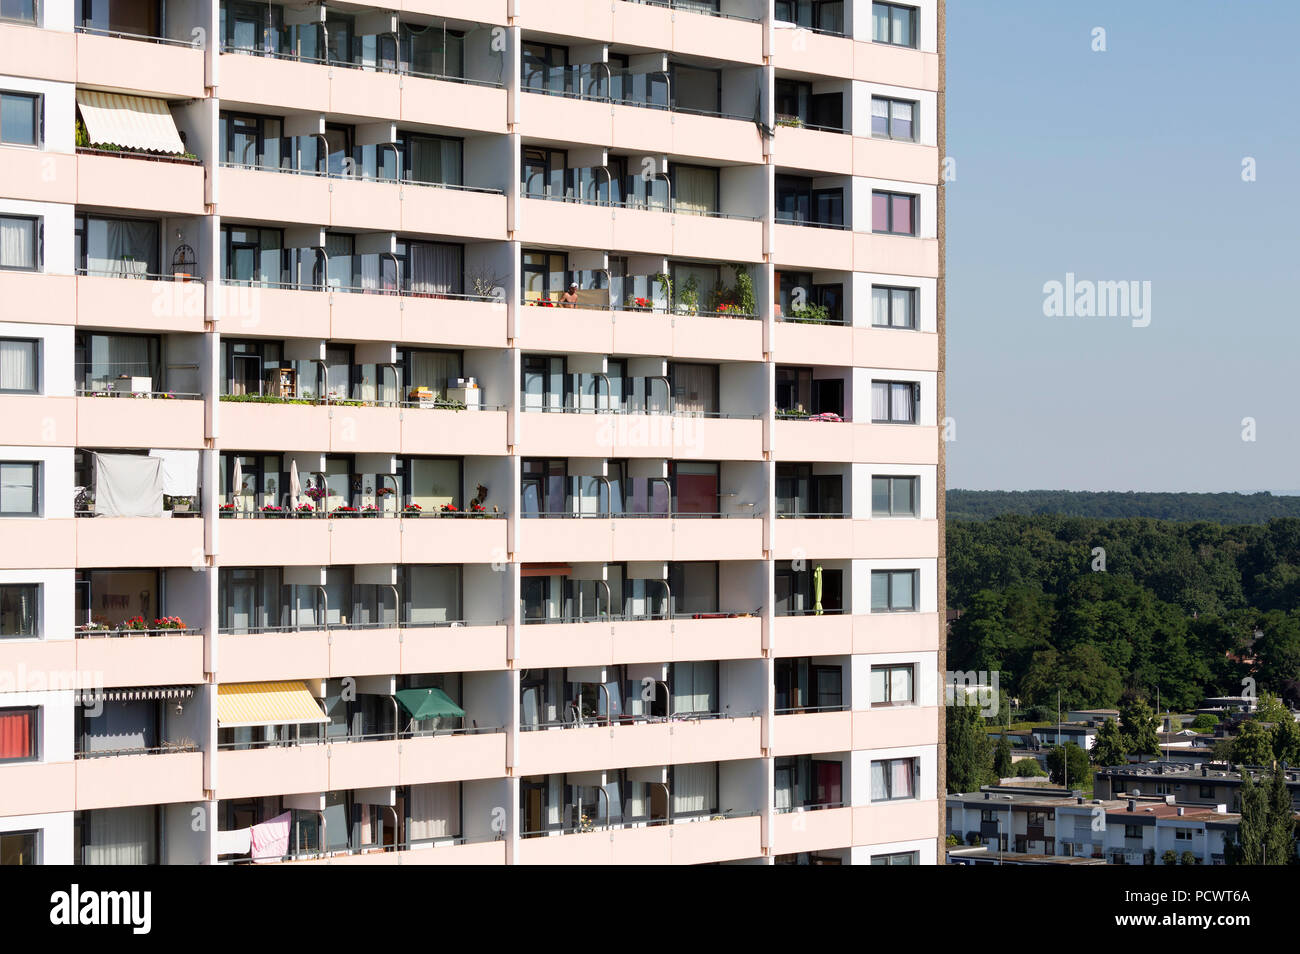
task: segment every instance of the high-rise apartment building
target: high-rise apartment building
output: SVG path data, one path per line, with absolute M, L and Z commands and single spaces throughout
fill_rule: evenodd
M 185 863 L 934 863 L 942 852 L 942 365 L 942 0 L 646 0 L 405 0 L 400 4 L 139 0 L 0 0 L 0 863 Z

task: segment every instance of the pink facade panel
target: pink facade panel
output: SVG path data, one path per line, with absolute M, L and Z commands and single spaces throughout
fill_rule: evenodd
M 128 637 L 84 638 L 68 641 L 69 645 L 75 645 L 77 668 L 85 672 L 99 674 L 104 686 L 196 685 L 204 683 L 204 638 L 201 634 Z
M 934 559 L 938 554 L 938 526 L 936 520 L 882 518 L 878 519 L 852 521 L 853 539 L 853 557 L 861 559 Z
M 668 659 L 673 661 L 696 660 L 721 660 L 759 657 L 762 650 L 762 619 L 757 615 L 712 619 L 677 619 L 672 622 L 672 651 Z
M 203 447 L 204 423 L 204 403 L 199 400 L 97 396 L 77 398 L 77 445 L 90 447 L 198 449 Z
M 824 614 L 819 616 L 815 615 L 777 617 L 772 621 L 774 650 L 777 655 L 785 657 L 798 656 L 845 655 L 854 652 L 853 641 L 855 617 L 845 614 Z
M 359 407 L 340 404 L 328 406 L 330 433 L 329 450 L 334 453 L 393 453 L 400 445 L 405 414 L 418 415 L 418 410 L 405 411 L 397 408 L 379 407 Z
M 854 440 L 856 433 L 854 423 L 797 420 L 775 420 L 773 427 L 774 456 L 782 460 L 849 461 L 854 460 Z
M 925 651 L 936 651 L 942 629 L 937 613 L 878 613 L 853 616 L 853 653 L 891 653 Z
M 353 630 L 347 629 L 335 629 L 331 631 L 330 660 L 330 675 L 334 677 L 393 674 L 401 671 L 401 633 L 395 628 L 366 628 Z
M 939 244 L 936 239 L 854 232 L 852 236 L 853 242 L 851 267 L 859 271 L 936 278 L 939 272 Z
M 76 35 L 76 82 L 81 86 L 182 98 L 202 98 L 205 92 L 204 69 L 204 52 L 201 47 L 153 43 L 109 36 L 82 33 Z M 68 79 L 67 72 L 58 78 Z
M 182 215 L 202 215 L 204 211 L 204 168 L 200 165 L 170 161 L 88 154 L 79 154 L 77 161 L 77 202 L 82 205 L 112 207 Z
M 331 296 L 324 291 L 269 288 L 223 284 L 215 287 L 212 317 L 220 323 L 219 331 L 225 336 L 255 336 L 326 339 L 331 336 L 330 313 Z
M 710 819 L 673 826 L 672 861 L 674 865 L 692 865 L 759 857 L 762 853 L 762 819 L 756 816 L 730 819 Z
M 938 334 L 927 332 L 899 331 L 862 327 L 852 328 L 852 351 L 855 364 L 859 366 L 931 371 L 937 371 L 939 366 Z
M 723 361 L 760 361 L 763 357 L 763 329 L 761 321 L 730 318 L 695 316 L 675 316 L 672 323 L 672 353 L 674 357 Z
M 853 819 L 853 809 L 848 807 L 807 811 L 792 811 L 775 815 L 772 824 L 772 853 L 780 855 L 846 847 L 852 843 Z
M 941 158 L 936 147 L 919 144 L 861 137 L 857 137 L 853 143 L 852 174 L 865 177 L 934 185 L 938 184 Z
M 773 62 L 780 69 L 809 74 L 818 78 L 831 77 L 850 79 L 854 74 L 854 41 L 850 38 L 818 33 L 804 28 L 794 28 L 784 25 L 773 30 Z
M 779 266 L 790 268 L 846 271 L 854 269 L 854 233 L 844 229 L 825 228 L 777 223 L 774 227 L 775 250 L 774 259 Z
M 77 541 L 76 520 L 72 518 L 36 520 L 21 518 L 0 518 L 0 539 L 11 544 L 0 548 L 0 569 L 67 568 L 76 567 Z
M 0 818 L 5 816 L 74 811 L 76 807 L 76 767 L 74 762 L 48 762 L 44 763 L 19 763 L 0 766 Z
M 941 437 L 938 427 L 912 425 L 853 423 L 852 430 L 853 449 L 852 458 L 855 462 L 874 463 L 938 464 Z
M 75 203 L 77 194 L 77 160 L 74 156 L 30 148 L 0 147 L 0 197 L 46 202 Z M 0 47 L 8 51 L 14 49 L 3 45 L 6 32 L 0 32 Z
M 468 625 L 464 626 L 404 627 L 400 649 L 401 658 L 398 673 L 461 672 L 504 669 L 506 662 L 506 627 L 502 625 Z
M 853 807 L 853 845 L 869 845 L 910 840 L 935 838 L 939 829 L 942 806 L 935 800 L 919 800 L 878 803 Z
M 179 802 L 200 802 L 204 800 L 203 752 L 183 752 L 112 756 L 77 760 L 76 765 L 76 808 L 81 811 L 141 804 L 143 792 L 149 804 L 167 804 Z
M 506 347 L 506 307 L 503 300 L 499 302 L 468 301 L 449 298 L 417 297 L 404 297 L 401 301 L 401 325 L 400 340 L 413 343 L 435 343 L 441 345 L 491 347 L 502 348 Z
M 414 738 L 402 740 L 398 784 L 417 784 L 486 778 L 498 778 L 505 775 L 505 758 L 507 735 L 504 731 L 494 732 L 483 731 L 476 734 Z
M 874 43 L 855 42 L 853 79 L 933 91 L 938 89 L 940 84 L 940 67 L 938 54 Z
M 506 105 L 507 95 L 505 89 L 410 76 L 404 76 L 402 82 L 400 106 L 400 120 L 445 127 L 454 130 L 472 130 L 482 132 L 506 133 Z
M 224 53 L 220 55 L 218 65 L 218 94 L 223 102 L 273 106 L 292 106 L 296 111 L 325 113 L 329 111 L 330 71 L 327 66 L 266 57 Z
M 505 519 L 482 518 L 458 518 L 422 517 L 417 519 L 403 518 L 401 523 L 400 548 L 401 563 L 505 563 L 507 523 Z
M 76 72 L 78 36 L 70 32 L 34 28 L 27 25 L 0 23 L 0 47 L 6 51 L 5 71 L 8 75 L 65 81 Z
M 325 677 L 330 673 L 330 653 L 329 634 L 321 630 L 301 632 L 274 632 L 240 635 L 221 635 L 218 640 L 218 671 L 221 682 L 252 682 Z
M 318 518 L 222 518 L 217 528 L 221 566 L 263 566 L 270 560 L 283 565 L 323 565 L 329 562 L 331 547 L 331 527 L 334 521 Z
M 461 411 L 432 409 L 406 408 L 401 415 L 401 453 L 418 455 L 501 455 L 506 453 L 506 413 L 502 411 Z
M 852 711 L 830 711 L 783 714 L 775 715 L 773 722 L 773 753 L 779 756 L 849 751 L 853 746 L 853 734 Z
M 942 713 L 939 708 L 931 706 L 883 706 L 853 712 L 853 749 L 862 749 L 929 745 L 935 742 Z
M 678 213 L 671 216 L 673 254 L 682 257 L 713 259 L 724 257 L 729 261 L 742 262 L 757 262 L 762 260 L 762 222 L 750 220 Z
M 846 519 L 822 519 L 787 518 L 775 520 L 772 529 L 772 549 L 774 558 L 779 560 L 790 559 L 803 555 L 818 560 L 851 558 L 854 554 L 854 532 L 853 521 Z
M 85 275 L 75 278 L 76 321 L 79 325 L 135 331 L 199 333 L 204 329 L 205 305 L 205 285 L 200 281 L 139 280 L 102 276 Z
M 222 749 L 216 754 L 217 794 L 219 799 L 240 798 L 281 794 L 317 793 L 329 791 L 329 747 L 321 743 L 298 746 L 279 746 L 256 749 Z
M 840 364 L 846 363 L 846 356 L 853 354 L 855 328 L 844 326 L 809 324 L 786 321 L 778 321 L 773 327 L 774 352 L 777 360 L 783 363 L 815 365 Z
M 66 324 L 74 313 L 76 298 L 75 279 L 71 276 L 0 270 L 0 301 L 4 302 L 4 319 L 29 323 L 52 324 Z M 2 395 L 0 401 L 27 400 L 49 403 L 49 398 L 20 398 L 10 395 Z M 29 440 L 20 443 L 34 443 Z
M 271 171 L 235 168 L 221 168 L 218 172 L 219 204 L 224 218 L 250 221 L 300 223 L 322 226 L 329 225 L 331 204 L 331 179 L 310 175 L 283 174 Z M 252 57 L 241 57 L 241 59 L 259 59 Z
M 504 195 L 477 191 L 435 187 L 408 183 L 401 186 L 400 203 L 401 229 L 410 232 L 439 233 L 471 238 L 504 240 L 506 236 L 504 227 L 506 204 Z M 357 211 L 363 216 L 367 213 L 363 208 Z
M 276 405 L 254 402 L 222 401 L 218 407 L 220 435 L 222 446 L 247 451 L 306 451 L 322 453 L 329 449 L 330 421 L 328 410 L 322 406 L 292 405 Z
M 852 175 L 854 170 L 854 138 L 846 133 L 779 125 L 777 130 L 774 152 L 776 160 L 782 167 L 819 173 L 823 175 Z M 881 177 L 879 173 L 872 174 Z
M 77 536 L 77 567 L 202 567 L 204 563 L 204 529 L 202 519 L 173 517 L 100 517 L 74 520 Z

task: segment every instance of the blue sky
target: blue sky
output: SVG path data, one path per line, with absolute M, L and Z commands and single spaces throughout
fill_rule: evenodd
M 1074 2 L 1038 0 L 948 0 L 947 152 L 956 162 L 956 179 L 948 185 L 947 238 L 948 416 L 954 419 L 956 440 L 947 443 L 949 488 L 1300 492 L 1300 222 L 1300 60 L 1295 51 L 1300 5 L 1282 0 Z M 1150 325 L 1139 328 L 1124 318 L 1051 318 L 1043 316 L 1044 284 L 1073 272 L 1079 280 L 1151 282 Z M 1092 51 L 1093 28 L 1105 28 L 1106 52 Z M 1256 182 L 1242 181 L 1243 158 L 1256 160 Z M 1256 419 L 1255 441 L 1242 440 L 1243 419 Z

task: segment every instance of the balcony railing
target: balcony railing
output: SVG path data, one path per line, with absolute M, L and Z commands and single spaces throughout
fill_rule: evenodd
M 631 199 L 616 201 L 606 198 L 574 195 L 567 191 L 563 194 L 530 191 L 521 182 L 519 194 L 521 198 L 535 199 L 573 204 L 667 213 L 743 221 L 761 221 L 763 217 L 709 210 L 703 210 L 691 208 L 679 208 L 675 199 L 661 203 L 638 199 Z
M 321 735 L 281 740 L 253 740 L 218 743 L 218 751 L 240 751 L 270 749 L 299 748 L 326 745 L 404 740 L 424 738 L 496 734 L 506 732 L 504 726 L 478 726 L 476 722 L 469 726 L 443 728 L 422 730 L 418 729 L 397 729 L 385 732 L 353 733 L 337 736 Z
M 287 853 L 274 860 L 262 855 L 255 859 L 250 856 L 223 857 L 216 863 L 226 865 L 278 862 L 288 863 L 346 856 L 355 856 L 416 850 L 438 850 L 443 848 L 503 841 L 506 836 L 503 831 L 490 836 L 472 838 L 461 836 L 453 836 L 353 847 L 327 848 L 305 848 Z M 439 821 L 439 819 L 411 819 L 420 822 Z
M 130 263 L 123 262 L 120 267 L 113 269 L 91 269 L 84 267 L 78 267 L 74 270 L 76 275 L 84 277 L 100 277 L 133 279 L 153 281 L 173 281 L 181 283 L 193 282 L 202 283 L 202 276 L 195 273 L 155 273 L 134 270 Z
M 146 34 L 141 34 L 83 25 L 76 25 L 73 32 L 100 36 L 132 40 L 165 45 L 201 49 L 201 41 L 197 39 L 189 40 L 182 40 Z
M 200 400 L 204 397 L 201 393 L 166 391 L 119 391 L 106 388 L 102 389 L 78 387 L 75 392 L 78 397 L 103 398 L 167 399 L 184 400 Z
M 253 635 L 306 634 L 386 629 L 411 630 L 420 630 L 434 628 L 448 628 L 505 626 L 506 620 L 465 620 L 458 619 L 428 622 L 388 621 L 345 623 L 296 624 L 240 627 L 224 626 L 218 629 L 219 635 Z
M 842 799 L 837 801 L 831 801 L 819 803 L 806 803 L 774 808 L 774 814 L 782 815 L 806 811 L 816 811 L 842 808 L 847 805 Z
M 728 720 L 759 717 L 760 712 L 756 710 L 748 712 L 684 712 L 661 716 L 644 714 L 582 715 L 571 704 L 569 712 L 572 718 L 551 722 L 520 723 L 520 731 L 538 731 L 599 726 L 612 726 L 659 724 Z
M 543 625 L 589 623 L 631 622 L 712 619 L 751 618 L 761 615 L 761 608 L 750 612 L 692 612 L 629 614 L 612 614 L 604 612 L 591 616 L 533 617 L 522 619 L 523 625 Z
M 202 630 L 195 627 L 177 626 L 139 628 L 126 625 L 110 626 L 106 624 L 91 623 L 77 626 L 75 630 L 75 639 L 104 638 L 193 636 L 202 634 Z
M 804 129 L 842 134 L 846 134 L 850 131 L 846 127 L 814 124 L 807 121 L 798 115 L 788 114 L 777 114 L 775 124 L 778 129 L 783 127 Z
M 599 818 L 586 820 L 576 825 L 557 825 L 534 831 L 520 832 L 520 838 L 532 838 L 597 832 L 607 832 L 688 823 L 728 820 L 759 816 L 762 810 L 707 809 L 701 812 L 672 813 L 666 818 L 654 819 L 647 816 L 615 821 Z M 580 808 L 576 805 L 568 805 L 563 807 L 563 814 L 569 815 Z
M 430 520 L 445 519 L 493 520 L 506 518 L 509 514 L 498 510 L 478 512 L 474 511 L 462 511 L 424 510 L 415 504 L 405 504 L 399 509 L 381 509 L 374 505 L 355 506 L 343 505 L 327 510 L 314 503 L 303 502 L 296 507 L 288 505 L 263 504 L 251 509 L 241 509 L 235 504 L 225 503 L 218 506 L 219 517 L 226 519 L 386 519 L 393 518 Z
M 774 715 L 811 714 L 830 712 L 843 712 L 851 710 L 851 705 L 846 703 L 821 706 L 801 706 L 776 708 L 772 711 Z
M 184 739 L 166 742 L 159 746 L 149 747 L 131 747 L 116 749 L 89 751 L 75 751 L 74 760 L 81 760 L 112 757 L 150 755 L 162 755 L 198 752 L 202 750 L 197 743 L 189 739 Z
M 494 195 L 505 195 L 504 190 L 493 187 L 474 186 L 458 183 L 433 182 L 424 180 L 379 176 L 359 175 L 342 172 L 331 172 L 325 169 L 306 169 L 222 160 L 218 165 L 222 168 L 304 176 L 337 180 L 348 180 L 378 184 L 418 186 L 455 191 Z
M 252 56 L 370 72 L 393 74 L 496 89 L 504 88 L 504 82 L 478 79 L 439 73 L 426 73 L 410 69 L 407 65 L 386 66 L 343 60 L 331 56 L 315 57 L 293 53 L 286 53 L 273 50 L 246 48 L 223 42 L 218 49 L 221 54 Z
M 719 18 L 752 23 L 760 23 L 761 19 L 737 14 L 727 13 L 702 5 L 696 0 L 625 0 L 628 2 L 709 16 Z

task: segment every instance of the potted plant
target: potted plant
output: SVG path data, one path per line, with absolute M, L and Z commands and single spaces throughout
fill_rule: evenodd
M 234 517 L 236 512 L 235 505 L 232 503 L 228 503 L 219 505 L 219 517 Z
M 380 512 L 379 509 L 376 505 L 366 505 L 361 508 L 361 515 L 365 517 L 378 517 Z
M 349 505 L 341 505 L 334 508 L 330 513 L 331 516 L 344 517 L 357 517 L 359 512 L 357 508 Z
M 154 619 L 154 628 L 161 630 L 182 630 L 186 628 L 185 624 L 182 618 L 175 616 L 169 616 L 165 617 Z
M 460 513 L 459 509 L 452 504 L 445 504 L 440 507 L 440 511 L 442 514 L 453 515 L 457 515 Z
M 286 508 L 281 506 L 268 504 L 261 507 L 261 512 L 264 517 L 275 518 L 284 517 L 287 513 Z
M 190 511 L 193 499 L 189 496 L 174 496 L 168 498 L 171 511 L 178 513 L 187 513 Z
M 423 510 L 420 504 L 412 503 L 408 503 L 403 508 L 403 514 L 410 516 L 418 516 L 422 514 Z
M 295 510 L 296 515 L 300 517 L 307 516 L 315 516 L 315 507 L 310 503 L 304 502 L 299 504 L 298 504 Z

